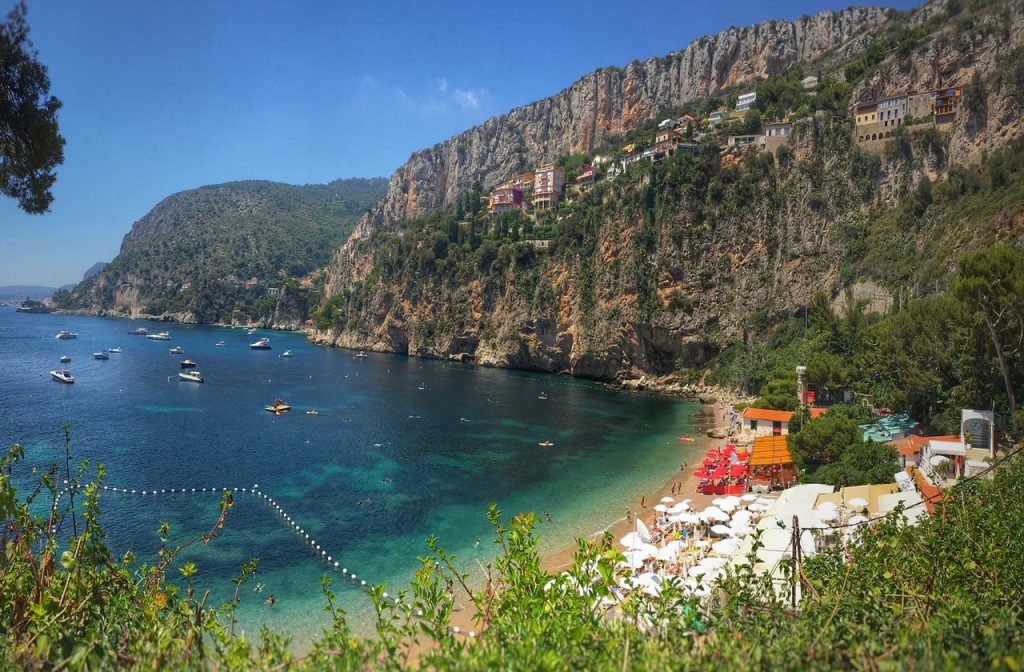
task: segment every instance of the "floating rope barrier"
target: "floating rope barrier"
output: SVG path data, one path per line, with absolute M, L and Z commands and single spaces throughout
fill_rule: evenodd
M 364 587 L 368 584 L 365 579 L 360 579 L 356 573 L 351 571 L 324 548 L 280 506 L 276 500 L 260 490 L 258 484 L 254 484 L 250 487 L 206 487 L 143 489 L 133 489 L 102 485 L 100 490 L 119 494 L 149 496 L 169 494 L 219 494 L 225 491 L 250 495 L 261 501 L 279 516 L 310 548 L 319 559 L 351 581 L 353 585 Z M 71 491 L 68 483 L 65 479 L 63 489 L 56 494 L 50 513 L 56 512 L 62 497 Z M 400 597 L 390 595 L 384 591 L 381 597 L 398 607 L 403 605 Z M 448 629 L 453 633 L 475 638 L 475 631 L 464 632 L 460 627 L 448 625 Z M 423 610 L 417 610 L 416 617 L 423 618 Z

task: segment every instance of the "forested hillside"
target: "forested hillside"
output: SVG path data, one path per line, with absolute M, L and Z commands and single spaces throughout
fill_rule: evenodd
M 116 315 L 170 317 L 181 321 L 267 323 L 274 321 L 279 298 L 268 294 L 269 287 L 291 290 L 283 322 L 300 322 L 308 304 L 316 301 L 314 288 L 299 290 L 299 280 L 307 278 L 326 263 L 332 251 L 344 242 L 357 218 L 379 199 L 387 185 L 384 179 L 348 179 L 320 185 L 296 186 L 264 181 L 237 182 L 208 186 L 171 195 L 135 224 L 124 240 L 119 255 L 96 275 L 86 279 L 71 292 L 54 297 L 62 307 Z

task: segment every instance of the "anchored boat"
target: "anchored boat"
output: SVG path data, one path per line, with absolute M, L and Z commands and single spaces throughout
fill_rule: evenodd
M 68 369 L 62 369 L 60 370 L 54 370 L 50 371 L 51 375 L 54 379 L 59 381 L 63 383 L 72 384 L 76 381 Z

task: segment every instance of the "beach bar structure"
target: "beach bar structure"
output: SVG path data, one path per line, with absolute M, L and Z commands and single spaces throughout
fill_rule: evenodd
M 770 488 L 781 487 L 787 487 L 796 481 L 797 475 L 797 468 L 788 449 L 786 437 L 781 435 L 774 436 L 760 436 L 755 438 L 749 463 L 749 482 L 766 482 Z

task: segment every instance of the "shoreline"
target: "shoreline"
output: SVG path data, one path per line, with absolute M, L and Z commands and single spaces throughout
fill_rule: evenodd
M 305 335 L 306 342 L 321 347 L 354 351 L 365 351 L 438 361 L 456 361 L 480 368 L 497 368 L 510 371 L 523 371 L 563 376 L 583 380 L 592 380 L 614 391 L 653 394 L 700 403 L 705 408 L 719 408 L 722 404 L 738 395 L 736 391 L 714 385 L 684 383 L 681 379 L 672 374 L 660 376 L 638 371 L 622 372 L 615 378 L 605 380 L 593 379 L 564 372 L 511 367 L 496 367 L 478 363 L 474 360 L 448 359 L 443 357 L 376 349 L 372 347 L 350 347 L 319 337 L 317 330 L 298 325 L 269 325 L 209 323 L 176 319 L 173 314 L 132 316 L 112 313 L 98 313 L 85 309 L 68 309 L 56 309 L 53 314 L 153 322 L 163 324 L 184 324 L 225 328 L 262 329 Z M 697 441 L 706 438 L 705 431 L 700 431 Z
M 654 513 L 653 507 L 665 496 L 673 497 L 677 502 L 690 498 L 692 509 L 701 510 L 710 505 L 715 496 L 697 493 L 698 478 L 692 476 L 699 463 L 699 457 L 708 450 L 728 440 L 708 437 L 706 431 L 723 408 L 723 404 L 701 404 L 700 412 L 695 418 L 693 450 L 694 457 L 684 462 L 686 468 L 680 469 L 680 463 L 667 464 L 662 476 L 652 477 L 651 486 L 646 492 L 628 502 L 621 502 L 624 511 L 628 508 L 632 520 L 638 513 L 646 524 Z M 554 575 L 572 566 L 578 547 L 575 538 L 561 543 L 557 548 L 540 551 L 540 570 Z M 450 625 L 459 627 L 462 632 L 474 631 L 476 627 L 474 620 L 475 611 L 470 603 L 462 601 L 463 595 L 457 594 L 455 605 L 451 615 Z M 609 522 L 601 528 L 585 536 L 589 540 L 599 540 L 606 532 L 612 535 L 614 547 L 620 547 L 619 539 L 633 531 L 633 524 L 621 516 Z M 696 427 L 706 428 L 698 433 Z M 673 487 L 680 483 L 673 494 Z M 645 504 L 641 508 L 641 497 Z
M 622 505 L 630 512 L 630 521 L 638 514 L 646 524 L 654 513 L 653 507 L 664 497 L 672 497 L 677 502 L 691 498 L 691 508 L 699 510 L 710 505 L 715 496 L 697 493 L 698 478 L 692 475 L 700 461 L 686 461 L 683 470 L 678 463 L 666 467 L 667 476 L 654 481 L 657 485 L 648 492 Z M 571 565 L 578 545 L 574 542 L 561 546 L 557 550 L 541 553 L 541 569 L 550 573 L 562 571 Z M 606 532 L 612 534 L 613 544 L 618 545 L 618 540 L 633 530 L 633 524 L 623 516 L 616 519 L 601 529 L 590 534 L 586 538 L 590 540 L 600 539 Z M 703 431 L 698 433 L 694 427 L 695 440 L 691 445 L 698 456 L 727 440 L 710 438 Z M 722 405 L 702 404 L 697 426 L 707 427 L 721 409 Z M 672 487 L 679 484 L 674 494 Z

